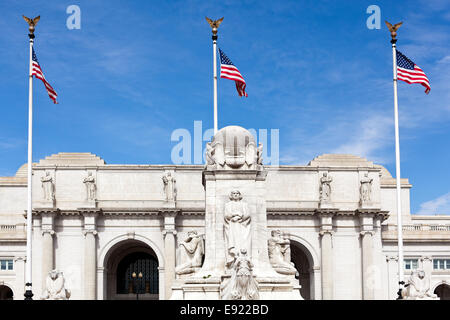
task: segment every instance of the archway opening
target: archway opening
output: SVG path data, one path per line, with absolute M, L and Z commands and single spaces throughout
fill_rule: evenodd
M 314 295 L 313 288 L 314 281 L 313 266 L 312 258 L 307 248 L 298 242 L 291 240 L 291 260 L 298 272 L 297 278 L 301 287 L 300 291 L 302 296 L 305 300 L 309 300 L 313 299 Z
M 442 284 L 438 286 L 437 286 L 435 290 L 434 289 L 434 294 L 437 294 L 440 299 L 443 300 L 450 300 L 450 286 L 446 284 Z
M 111 249 L 106 261 L 106 296 L 108 300 L 155 300 L 159 299 L 159 265 L 157 257 L 154 251 L 147 245 L 141 241 L 131 240 L 126 240 L 116 245 Z
M 0 300 L 13 300 L 13 292 L 9 287 L 4 285 L 0 285 Z

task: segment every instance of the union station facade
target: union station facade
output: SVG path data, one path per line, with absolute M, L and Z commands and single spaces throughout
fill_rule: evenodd
M 177 273 L 177 268 L 181 263 L 181 245 L 192 231 L 204 237 L 205 265 L 214 251 L 210 247 L 221 245 L 211 240 L 213 227 L 222 235 L 215 222 L 211 225 L 207 217 L 211 203 L 224 203 L 230 190 L 239 189 L 243 199 L 249 203 L 249 208 L 263 214 L 264 218 L 256 221 L 253 229 L 264 236 L 253 240 L 253 255 L 266 255 L 267 245 L 259 246 L 270 238 L 271 231 L 276 230 L 289 240 L 290 258 L 297 272 L 292 276 L 303 299 L 396 299 L 398 289 L 397 222 L 395 180 L 383 166 L 353 155 L 325 154 L 317 157 L 304 166 L 261 166 L 256 170 L 217 170 L 207 165 L 127 165 L 107 164 L 98 156 L 88 153 L 60 153 L 46 157 L 33 165 L 33 287 L 34 299 L 39 299 L 45 291 L 47 274 L 54 268 L 64 273 L 66 289 L 71 291 L 71 299 L 139 299 L 168 299 L 176 297 L 174 293 L 186 292 L 188 275 Z M 410 214 L 410 182 L 402 178 L 401 185 L 405 267 L 405 279 L 415 269 L 423 269 L 430 279 L 431 290 L 442 299 L 450 299 L 450 218 L 446 216 L 420 216 Z M 27 179 L 27 165 L 22 165 L 14 177 L 0 177 L 0 299 L 23 299 L 25 287 Z M 362 203 L 361 189 L 364 179 L 370 182 L 370 202 Z M 324 183 L 330 187 L 328 201 L 323 203 Z M 222 195 L 218 182 L 225 179 Z M 209 189 L 214 181 L 214 190 Z

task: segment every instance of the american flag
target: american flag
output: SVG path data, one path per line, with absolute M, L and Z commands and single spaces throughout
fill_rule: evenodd
M 244 79 L 240 73 L 238 69 L 231 61 L 221 50 L 219 47 L 220 58 L 221 64 L 221 70 L 220 77 L 223 78 L 233 80 L 235 81 L 237 91 L 240 97 L 244 96 L 248 97 L 247 93 L 245 92 L 246 84 Z
M 423 70 L 419 67 L 412 61 L 400 52 L 400 51 L 396 50 L 397 64 L 397 78 L 410 84 L 415 83 L 419 83 L 426 88 L 425 92 L 427 95 L 430 91 L 430 84 L 428 79 Z
M 52 99 L 55 104 L 57 104 L 56 97 L 57 99 L 57 94 L 53 88 L 51 86 L 46 80 L 38 61 L 33 47 L 32 52 L 32 76 L 34 76 L 38 79 L 42 80 L 45 86 L 50 99 Z

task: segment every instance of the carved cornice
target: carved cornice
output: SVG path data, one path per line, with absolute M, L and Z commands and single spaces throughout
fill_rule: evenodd
M 316 215 L 324 217 L 331 217 L 339 212 L 339 209 L 337 208 L 318 208 L 315 210 L 316 214 Z
M 96 216 L 102 213 L 102 209 L 94 208 L 78 208 L 78 212 L 82 215 L 86 217 L 87 216 Z
M 105 216 L 156 216 L 160 213 L 156 210 L 108 210 L 103 210 L 102 213 Z
M 278 216 L 294 215 L 299 216 L 311 216 L 315 214 L 317 209 L 313 208 L 299 208 L 301 209 L 295 208 L 285 208 L 281 209 L 275 208 L 267 208 L 267 215 Z
M 171 208 L 163 208 L 165 209 L 160 209 L 159 212 L 165 217 L 175 217 L 179 214 L 180 210 L 181 209 Z
M 33 216 L 40 216 L 44 214 L 52 214 L 56 215 L 60 213 L 60 209 L 58 208 L 34 208 L 32 211 Z M 24 215 L 26 218 L 26 209 Z

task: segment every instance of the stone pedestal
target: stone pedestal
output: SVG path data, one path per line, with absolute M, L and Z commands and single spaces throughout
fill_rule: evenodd
M 230 248 L 227 248 L 227 239 L 225 235 L 225 208 L 232 200 L 230 195 L 232 191 L 240 193 L 242 204 L 247 209 L 250 219 L 248 226 L 250 234 L 249 240 L 238 244 L 237 252 L 245 247 L 247 251 L 247 257 L 251 262 L 253 279 L 256 280 L 259 299 L 302 299 L 298 282 L 294 276 L 281 275 L 274 270 L 270 263 L 268 253 L 268 238 L 265 181 L 267 173 L 259 163 L 256 157 L 256 149 L 252 149 L 255 145 L 252 135 L 246 130 L 239 127 L 225 127 L 215 135 L 212 143 L 216 149 L 206 156 L 209 162 L 203 173 L 203 182 L 205 190 L 205 259 L 202 268 L 190 277 L 176 280 L 172 288 L 173 294 L 171 299 L 221 299 L 224 295 L 224 291 L 233 271 L 229 268 L 230 254 Z

